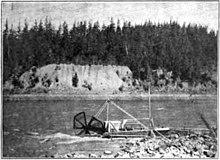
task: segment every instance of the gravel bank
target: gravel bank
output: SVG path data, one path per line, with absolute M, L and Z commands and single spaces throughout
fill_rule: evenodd
M 10 101 L 23 100 L 105 100 L 109 98 L 113 100 L 148 100 L 149 96 L 148 94 L 119 94 L 111 95 L 107 94 L 101 95 L 92 94 L 80 95 L 76 95 L 54 94 L 17 94 L 13 95 L 3 95 L 3 99 L 6 100 Z M 206 95 L 192 95 L 192 96 L 188 94 L 152 94 L 151 97 L 151 99 L 162 99 L 160 100 L 167 99 L 201 99 L 210 98 L 217 99 L 217 95 L 208 94 Z

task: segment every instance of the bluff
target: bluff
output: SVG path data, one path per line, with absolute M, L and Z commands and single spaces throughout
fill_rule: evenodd
M 132 86 L 132 73 L 130 69 L 126 66 L 119 66 L 109 65 L 105 66 L 101 65 L 85 65 L 63 64 L 51 64 L 39 68 L 33 67 L 28 71 L 22 74 L 19 78 L 20 83 L 24 91 L 28 89 L 36 90 L 40 88 L 47 90 L 51 90 L 61 92 L 65 90 L 72 91 L 116 91 L 128 89 Z

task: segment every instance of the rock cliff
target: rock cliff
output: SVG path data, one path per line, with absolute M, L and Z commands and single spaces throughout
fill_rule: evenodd
M 69 90 L 92 91 L 101 91 L 105 90 L 112 91 L 118 91 L 122 89 L 127 89 L 132 87 L 132 73 L 130 69 L 126 66 L 114 66 L 110 65 L 106 66 L 100 65 L 87 65 L 81 66 L 83 65 L 65 64 L 49 64 L 51 65 L 44 66 L 40 68 L 33 67 L 28 71 L 22 74 L 19 80 L 24 89 L 24 90 L 29 88 L 33 89 L 42 88 L 52 90 L 61 90 L 65 88 Z

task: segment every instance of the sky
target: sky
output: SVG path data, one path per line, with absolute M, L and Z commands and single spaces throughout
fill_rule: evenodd
M 186 2 L 91 2 L 93 3 L 85 2 L 7 2 L 3 2 L 2 9 L 2 23 L 4 24 L 7 18 L 10 25 L 13 24 L 13 27 L 16 28 L 20 21 L 22 25 L 25 19 L 26 19 L 30 26 L 34 25 L 35 18 L 38 22 L 41 18 L 43 21 L 46 17 L 51 20 L 54 26 L 57 27 L 65 21 L 71 27 L 74 22 L 83 21 L 89 21 L 93 23 L 97 21 L 101 24 L 105 23 L 106 25 L 110 23 L 111 17 L 112 17 L 116 23 L 118 18 L 121 22 L 122 25 L 124 21 L 131 21 L 131 24 L 144 24 L 144 22 L 149 20 L 156 23 L 159 22 L 168 22 L 171 20 L 175 20 L 181 25 L 184 23 L 188 24 L 188 23 L 206 26 L 208 27 L 208 30 L 218 31 L 218 1 L 206 2 L 202 1 L 198 2 L 194 1 L 195 2 L 184 1 Z

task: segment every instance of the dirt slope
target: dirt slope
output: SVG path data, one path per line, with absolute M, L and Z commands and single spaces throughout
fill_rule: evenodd
M 123 88 L 124 89 L 129 89 L 132 85 L 132 72 L 128 67 L 124 66 L 115 66 L 107 65 L 109 66 L 97 65 L 87 65 L 81 66 L 83 65 L 65 64 L 50 64 L 39 68 L 33 67 L 28 71 L 22 74 L 19 79 L 24 89 L 24 90 L 32 88 L 33 89 L 37 89 L 42 88 L 50 90 L 61 90 L 65 89 L 69 90 L 90 91 L 102 91 L 106 90 L 111 91 L 118 91 Z

